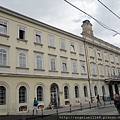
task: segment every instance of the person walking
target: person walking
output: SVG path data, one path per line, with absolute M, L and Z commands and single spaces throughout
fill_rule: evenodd
M 117 109 L 119 116 L 120 114 L 120 95 L 116 94 L 114 98 L 114 104 Z
M 101 104 L 99 96 L 99 93 L 96 98 L 97 100 L 97 105 L 99 102 L 100 106 Z
M 38 102 L 36 98 L 37 97 L 34 97 L 34 101 L 33 106 L 34 107 L 33 110 L 33 114 L 34 116 L 34 112 L 36 109 L 36 114 L 38 114 Z

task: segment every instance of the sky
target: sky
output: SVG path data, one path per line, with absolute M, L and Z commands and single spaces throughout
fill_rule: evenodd
M 78 36 L 81 36 L 82 30 L 81 26 L 83 21 L 85 20 L 89 20 L 93 26 L 92 27 L 94 36 L 109 43 L 114 45 L 118 47 L 120 47 L 120 36 L 119 34 L 115 35 L 115 32 L 113 32 L 109 30 L 106 29 L 100 25 L 93 19 L 82 12 L 73 7 L 63 0 L 0 0 L 0 6 L 2 6 L 9 9 L 24 15 L 30 17 L 39 21 L 55 27 L 63 30 L 69 32 Z M 107 9 L 97 0 L 66 0 L 69 2 L 93 17 L 96 19 L 119 33 L 120 33 L 120 19 L 114 15 Z M 119 16 L 120 16 L 120 0 L 100 0 L 101 2 L 109 8 L 116 14 Z

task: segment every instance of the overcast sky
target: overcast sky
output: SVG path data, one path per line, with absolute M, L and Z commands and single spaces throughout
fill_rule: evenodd
M 83 21 L 87 19 L 92 23 L 93 27 L 93 32 L 94 36 L 105 41 L 110 43 L 116 46 L 120 47 L 120 36 L 119 34 L 113 37 L 113 36 L 115 33 L 108 30 L 100 26 L 98 23 L 88 16 L 76 9 L 71 6 L 63 0 L 0 0 L 0 5 L 7 8 L 15 11 L 45 23 L 58 28 L 66 31 L 76 35 L 81 36 L 80 34 L 82 31 L 82 30 L 81 26 Z M 66 0 L 73 4 L 77 7 L 89 14 L 101 22 L 120 33 L 120 19 L 118 18 L 109 11 L 102 5 L 98 1 L 98 0 Z M 115 13 L 119 16 L 120 16 L 120 0 L 100 0 L 103 3 L 108 7 Z

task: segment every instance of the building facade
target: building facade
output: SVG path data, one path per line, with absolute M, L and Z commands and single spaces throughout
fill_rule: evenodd
M 18 113 L 23 111 L 27 111 L 33 107 L 33 101 L 35 96 L 39 100 L 39 105 L 43 105 L 45 109 L 51 101 L 55 101 L 57 106 L 74 105 L 78 105 L 81 103 L 94 102 L 98 93 L 100 96 L 113 97 L 114 93 L 119 93 L 119 84 L 109 85 L 105 83 L 105 79 L 109 78 L 112 75 L 120 75 L 120 48 L 117 47 L 97 38 L 93 35 L 92 26 L 89 20 L 83 21 L 82 28 L 82 37 L 75 35 L 51 26 L 18 13 L 2 7 L 0 7 L 0 114 L 9 114 Z

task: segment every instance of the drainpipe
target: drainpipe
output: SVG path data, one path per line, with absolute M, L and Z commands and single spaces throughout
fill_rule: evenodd
M 88 65 L 87 52 L 86 40 L 85 42 L 86 39 L 85 38 L 86 36 L 84 34 L 84 43 L 85 53 L 86 63 L 87 67 L 88 79 L 89 87 L 90 95 L 91 103 L 93 103 L 92 97 L 91 86 L 89 73 L 88 67 L 89 69 Z

